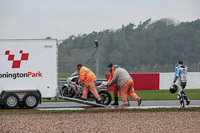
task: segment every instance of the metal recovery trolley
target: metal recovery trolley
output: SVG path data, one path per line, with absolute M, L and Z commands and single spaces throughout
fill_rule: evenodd
M 74 102 L 82 104 L 90 105 L 96 107 L 106 107 L 106 105 L 96 103 L 82 100 L 77 99 L 73 98 L 66 97 L 62 96 L 59 96 L 60 99 L 68 100 Z

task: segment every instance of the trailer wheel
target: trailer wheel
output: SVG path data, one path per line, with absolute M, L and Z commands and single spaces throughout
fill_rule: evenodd
M 32 93 L 29 93 L 25 95 L 23 99 L 23 104 L 24 104 L 26 108 L 31 109 L 35 108 L 35 106 L 36 108 L 39 102 L 39 98 L 36 94 Z
M 2 104 L 0 104 L 0 109 L 4 109 L 6 107 Z
M 19 103 L 19 98 L 16 94 L 12 93 L 7 93 L 9 94 L 6 94 L 3 100 L 4 106 L 9 109 L 13 109 L 17 108 L 17 107 Z
M 107 91 L 103 91 L 105 90 L 101 91 L 100 90 L 99 95 L 103 100 L 102 104 L 105 105 L 109 105 L 111 103 L 112 99 L 112 98 L 109 92 Z

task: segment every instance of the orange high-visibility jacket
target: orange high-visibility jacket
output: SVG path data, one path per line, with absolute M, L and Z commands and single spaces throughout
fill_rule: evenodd
M 96 75 L 88 68 L 84 66 L 83 65 L 79 71 L 79 76 L 78 77 L 80 78 L 78 82 L 80 85 L 81 81 L 84 82 L 85 85 L 88 86 L 89 86 L 90 82 L 92 79 L 96 79 Z
M 114 72 L 115 72 L 113 68 L 112 67 L 112 71 L 109 78 L 108 82 L 110 82 L 114 76 Z

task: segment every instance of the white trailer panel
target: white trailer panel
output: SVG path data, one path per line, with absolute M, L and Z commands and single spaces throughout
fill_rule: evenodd
M 1 62 L 0 71 L 0 92 L 4 90 L 29 90 L 38 89 L 41 93 L 42 98 L 55 98 L 57 95 L 57 59 L 57 40 L 18 40 L 15 39 L 11 40 L 0 40 L 0 64 Z

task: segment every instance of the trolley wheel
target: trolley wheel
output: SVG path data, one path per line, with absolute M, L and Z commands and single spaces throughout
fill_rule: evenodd
M 25 95 L 23 99 L 23 103 L 25 107 L 29 109 L 33 109 L 33 108 L 37 107 L 37 106 L 39 102 L 39 98 L 36 94 L 32 93 L 29 93 Z
M 18 107 L 19 102 L 19 98 L 16 94 L 12 93 L 7 93 L 9 94 L 6 94 L 3 100 L 4 106 L 9 109 L 14 109 Z
M 102 104 L 105 105 L 109 105 L 111 103 L 112 99 L 112 98 L 109 92 L 107 91 L 103 91 L 105 90 L 101 91 L 100 90 L 99 95 L 103 100 Z

